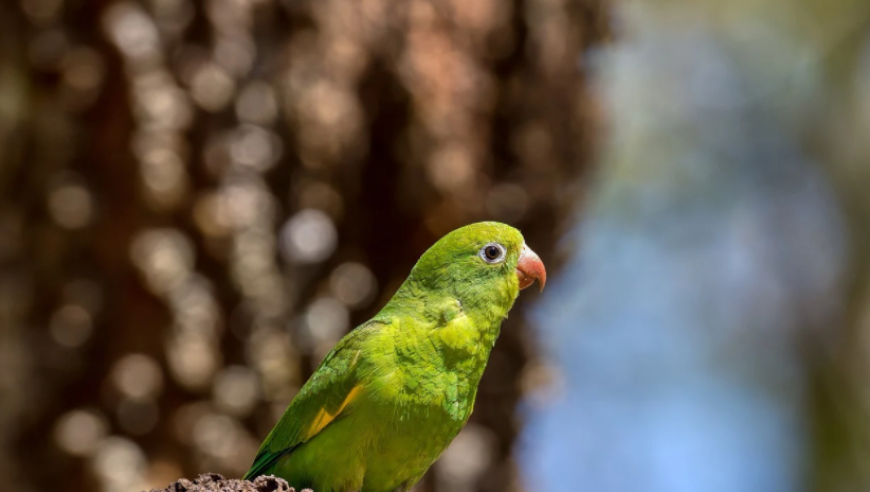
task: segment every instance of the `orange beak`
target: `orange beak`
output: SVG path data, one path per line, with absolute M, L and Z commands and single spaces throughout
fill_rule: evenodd
M 537 279 L 540 283 L 540 290 L 543 291 L 546 281 L 546 271 L 543 263 L 537 254 L 524 244 L 519 257 L 516 269 L 516 273 L 519 281 L 519 286 L 521 290 L 526 288 L 533 284 Z

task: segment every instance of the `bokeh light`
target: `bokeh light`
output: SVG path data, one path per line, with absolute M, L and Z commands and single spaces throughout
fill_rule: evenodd
M 90 410 L 73 410 L 62 416 L 57 422 L 54 432 L 55 439 L 59 447 L 70 454 L 78 456 L 88 456 L 95 452 L 105 438 L 108 430 L 108 426 L 104 417 Z
M 127 398 L 135 400 L 145 400 L 159 396 L 163 386 L 163 381 L 161 368 L 156 361 L 145 355 L 139 354 L 130 354 L 117 361 L 114 365 L 111 372 L 112 381 L 117 390 Z
M 91 335 L 93 327 L 93 322 L 89 313 L 83 307 L 73 304 L 69 304 L 63 306 L 55 312 L 52 316 L 49 327 L 50 332 L 55 341 L 60 344 L 69 348 L 75 348 L 86 342 Z
M 215 403 L 217 407 L 230 414 L 241 417 L 247 416 L 254 408 L 258 402 L 260 394 L 260 388 L 259 379 L 255 371 L 245 366 L 227 366 L 215 378 L 213 389 Z
M 131 440 L 121 437 L 113 436 L 104 440 L 96 451 L 91 459 L 92 468 L 102 482 L 102 490 L 108 492 L 120 492 L 124 490 L 142 489 L 145 485 L 145 476 L 147 463 L 146 458 L 141 448 Z
M 330 288 L 336 298 L 352 309 L 364 306 L 372 299 L 377 288 L 377 281 L 375 277 L 367 267 L 362 264 L 349 262 L 340 265 L 330 274 Z
M 304 263 L 315 263 L 325 260 L 335 250 L 337 239 L 336 230 L 329 216 L 318 210 L 308 209 L 300 212 L 291 218 L 282 228 L 281 237 L 284 253 L 289 260 Z
M 73 177 L 64 177 L 59 179 L 48 196 L 48 206 L 51 214 L 57 224 L 68 229 L 76 229 L 84 227 L 91 221 L 94 211 L 94 206 L 91 195 L 86 188 Z
M 466 491 L 474 490 L 474 485 L 494 460 L 494 448 L 496 440 L 491 431 L 475 424 L 469 424 L 457 436 L 437 463 L 437 476 L 439 487 L 445 490 Z

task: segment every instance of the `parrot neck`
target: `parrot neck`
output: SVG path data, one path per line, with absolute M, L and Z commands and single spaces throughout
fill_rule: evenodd
M 494 289 L 481 292 L 453 292 L 442 290 L 433 290 L 421 285 L 409 278 L 380 313 L 389 316 L 406 316 L 420 320 L 435 329 L 443 327 L 460 319 L 478 332 L 478 343 L 484 342 L 481 337 L 491 346 L 498 334 L 500 326 L 517 297 L 518 292 L 517 288 Z
M 494 325 L 497 329 L 510 310 L 519 293 L 519 289 L 509 283 L 498 288 L 482 289 L 434 289 L 429 285 L 423 285 L 412 277 L 405 281 L 383 310 L 402 311 L 407 315 L 446 322 L 460 315 L 466 316 L 479 326 Z

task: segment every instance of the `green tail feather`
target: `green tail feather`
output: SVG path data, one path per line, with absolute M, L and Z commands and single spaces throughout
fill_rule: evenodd
M 266 470 L 270 469 L 278 460 L 293 451 L 296 446 L 277 453 L 263 452 L 256 457 L 249 471 L 243 476 L 243 480 L 252 480 L 261 475 L 265 474 Z

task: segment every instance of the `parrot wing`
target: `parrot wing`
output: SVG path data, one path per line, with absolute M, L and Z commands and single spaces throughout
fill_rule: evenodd
M 312 376 L 296 396 L 260 448 L 252 466 L 244 478 L 251 479 L 264 473 L 275 464 L 278 460 L 317 435 L 332 422 L 346 415 L 350 410 L 350 405 L 363 389 L 358 379 L 357 364 L 363 351 L 364 342 L 384 323 L 380 321 L 369 321 L 351 332 L 326 356 Z

